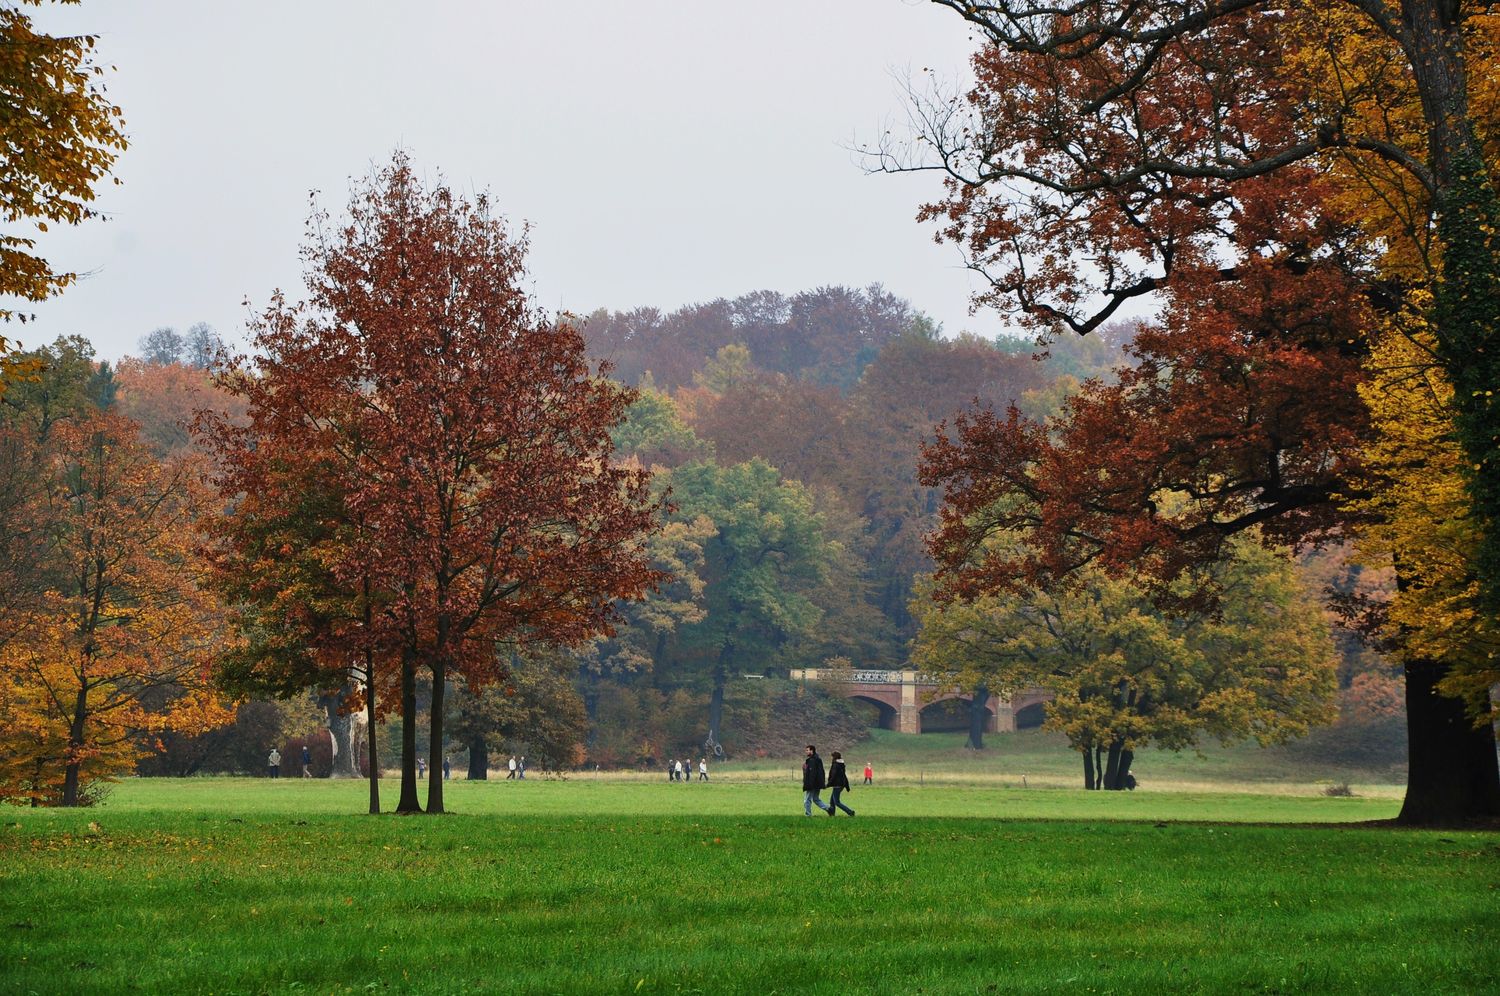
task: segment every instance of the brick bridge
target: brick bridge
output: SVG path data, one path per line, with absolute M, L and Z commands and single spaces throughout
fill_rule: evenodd
M 845 697 L 872 703 L 879 709 L 881 728 L 898 730 L 903 733 L 920 733 L 922 729 L 922 712 L 933 704 L 951 700 L 972 703 L 972 696 L 951 686 L 943 686 L 914 670 L 883 670 L 855 669 L 851 671 L 835 672 L 825 669 L 793 669 L 788 676 L 793 680 L 802 681 L 833 680 L 842 683 Z M 1016 714 L 1047 701 L 1050 696 L 1039 689 L 1026 691 L 1011 701 L 990 696 L 984 706 L 986 732 L 1009 732 L 1017 729 Z

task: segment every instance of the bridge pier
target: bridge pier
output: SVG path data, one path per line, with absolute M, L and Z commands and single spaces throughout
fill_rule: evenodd
M 919 734 L 921 730 L 921 721 L 920 717 L 921 707 L 917 700 L 917 684 L 915 671 L 902 671 L 901 676 L 900 699 L 898 730 L 903 733 Z
M 996 709 L 993 718 L 995 732 L 1015 732 L 1016 728 L 1015 713 L 1011 700 L 997 700 Z

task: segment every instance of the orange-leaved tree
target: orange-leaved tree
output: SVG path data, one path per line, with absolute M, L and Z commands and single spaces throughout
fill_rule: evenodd
M 201 732 L 231 720 L 232 712 L 208 686 L 205 663 L 210 647 L 223 638 L 217 603 L 206 587 L 200 524 L 211 509 L 200 469 L 191 459 L 158 461 L 148 453 L 133 422 L 105 409 L 56 424 L 47 442 L 48 451 L 36 464 L 39 479 L 21 521 L 39 549 L 21 583 L 29 590 L 12 608 L 0 660 L 6 720 L 0 735 L 8 759 L 0 792 L 10 798 L 74 806 L 87 800 L 89 786 L 128 769 L 139 752 L 140 737 L 163 731 Z
M 224 381 L 248 401 L 247 425 L 209 424 L 223 467 L 220 484 L 225 496 L 255 495 L 256 505 L 305 505 L 304 474 L 287 472 L 292 461 L 316 459 L 338 506 L 329 512 L 323 557 L 352 602 L 367 582 L 377 611 L 362 637 L 396 688 L 403 717 L 400 812 L 419 812 L 414 715 L 418 672 L 425 669 L 432 681 L 430 757 L 442 756 L 447 682 L 461 678 L 474 690 L 504 674 L 502 644 L 578 644 L 610 628 L 616 600 L 641 598 L 657 580 L 644 545 L 661 512 L 646 471 L 613 465 L 610 431 L 623 420 L 634 393 L 590 372 L 580 334 L 570 323 L 549 321 L 532 306 L 522 288 L 526 239 L 512 235 L 483 195 L 469 202 L 443 185 L 425 186 L 402 153 L 353 191 L 347 217 L 336 224 L 315 213 L 304 253 L 309 299 L 294 306 L 277 295 L 252 328 L 256 359 Z M 443 812 L 443 781 L 433 777 L 428 785 L 427 812 Z
M 106 176 L 118 154 L 126 148 L 121 110 L 108 99 L 102 80 L 105 70 L 94 62 L 95 36 L 53 36 L 37 31 L 30 17 L 15 4 L 0 8 L 0 89 L 5 95 L 6 114 L 0 115 L 0 140 L 7 149 L 0 175 L 0 218 L 8 227 L 30 222 L 31 230 L 0 233 L 0 297 L 40 302 L 77 280 L 77 274 L 57 270 L 36 253 L 36 235 L 48 232 L 48 223 L 75 225 L 98 214 L 93 208 L 94 185 Z M 18 343 L 0 335 L 0 397 L 9 383 L 36 376 L 37 362 L 12 355 Z M 26 320 L 28 315 L 0 300 L 0 321 Z M 23 0 L 37 6 L 42 0 Z

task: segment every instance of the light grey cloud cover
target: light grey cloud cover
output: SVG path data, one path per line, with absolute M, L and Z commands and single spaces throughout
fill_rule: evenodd
M 34 15 L 46 29 L 98 33 L 112 98 L 124 108 L 131 145 L 98 203 L 111 220 L 53 234 L 43 245 L 53 264 L 91 274 L 61 296 L 36 307 L 37 324 L 15 329 L 28 345 L 77 332 L 91 339 L 105 358 L 130 352 L 153 327 L 207 321 L 230 339 L 242 339 L 247 300 L 261 307 L 275 287 L 300 295 L 299 247 L 312 189 L 335 215 L 346 202 L 349 180 L 404 147 L 422 171 L 469 191 L 488 189 L 506 217 L 533 225 L 530 271 L 536 298 L 548 310 L 675 306 L 765 288 L 789 293 L 826 284 L 882 283 L 943 323 L 949 335 L 966 328 L 993 336 L 1005 323 L 994 314 L 966 315 L 972 283 L 955 248 L 931 243 L 932 228 L 914 223 L 916 207 L 939 192 L 937 175 L 866 176 L 847 147 L 905 119 L 893 76 L 932 67 L 947 78 L 961 75 L 973 43 L 958 18 L 916 0 L 783 0 L 671 2 L 660 0 L 399 3 L 315 0 L 250 3 L 85 0 L 79 7 L 42 8 Z

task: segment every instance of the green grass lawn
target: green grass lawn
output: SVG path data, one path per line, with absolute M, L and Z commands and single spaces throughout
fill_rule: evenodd
M 819 745 L 826 758 L 829 750 L 843 748 L 852 777 L 871 761 L 880 781 L 890 783 L 991 783 L 997 785 L 1082 788 L 1082 757 L 1067 746 L 1064 737 L 1037 729 L 985 736 L 985 751 L 966 750 L 964 734 L 938 733 L 913 736 L 875 728 L 867 740 L 853 746 Z M 1171 752 L 1147 748 L 1138 753 L 1132 768 L 1145 790 L 1163 788 L 1317 794 L 1334 783 L 1349 784 L 1360 794 L 1399 798 L 1405 789 L 1405 766 L 1372 756 L 1364 765 L 1315 759 L 1293 748 L 1261 749 L 1252 742 L 1223 746 L 1211 742 L 1198 751 Z M 737 764 L 735 768 L 789 774 L 801 761 L 767 760 Z
M 127 781 L 91 811 L 5 811 L 0 845 L 0 992 L 111 992 L 919 992 L 1483 992 L 1500 990 L 1500 835 L 1315 824 L 1390 818 L 1399 800 L 1187 791 L 1114 793 L 919 782 L 857 788 L 849 798 L 858 818 L 803 817 L 796 783 L 744 776 L 726 766 L 709 785 L 606 778 L 450 783 L 448 817 L 367 817 L 362 783 L 220 778 Z

